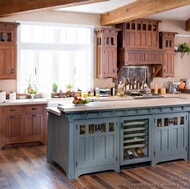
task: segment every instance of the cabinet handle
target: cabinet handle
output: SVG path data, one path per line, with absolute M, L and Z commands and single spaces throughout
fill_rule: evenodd
M 37 108 L 32 108 L 32 110 L 37 110 Z
M 15 109 L 10 109 L 10 111 L 15 111 Z
M 37 115 L 32 115 L 32 117 L 37 117 Z
M 14 69 L 11 69 L 11 74 L 14 74 Z

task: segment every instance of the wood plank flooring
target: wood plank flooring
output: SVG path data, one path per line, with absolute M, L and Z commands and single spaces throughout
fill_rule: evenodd
M 118 173 L 111 171 L 96 173 L 80 176 L 78 179 L 68 180 L 65 175 L 64 171 L 58 166 L 54 164 L 47 162 L 46 157 L 46 146 L 30 146 L 28 147 L 16 147 L 0 150 L 0 189 L 178 189 L 185 189 L 190 188 L 190 161 L 184 161 L 182 160 L 164 163 L 159 164 L 154 167 L 149 166 L 127 169 L 123 169 Z

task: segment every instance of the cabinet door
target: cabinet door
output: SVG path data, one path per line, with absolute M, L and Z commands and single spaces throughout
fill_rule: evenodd
M 117 54 L 116 56 L 117 51 L 116 49 L 110 48 L 105 48 L 104 51 L 103 59 L 103 63 L 104 77 L 109 77 L 116 78 L 117 76 Z
M 155 116 L 155 124 L 156 122 L 155 129 L 155 156 L 158 157 L 167 156 L 171 154 L 171 135 L 171 131 L 172 127 L 171 126 L 171 122 L 172 116 L 168 115 L 161 115 L 163 114 Z
M 176 154 L 185 153 L 187 152 L 187 142 L 188 138 L 187 131 L 187 115 L 186 113 L 182 113 L 180 114 L 175 114 L 172 119 L 173 124 L 172 125 L 172 136 L 171 140 L 172 146 L 172 155 Z
M 118 123 L 117 119 L 113 118 L 106 118 L 108 119 L 99 120 L 98 123 L 98 165 L 103 165 L 115 163 L 118 161 Z
M 23 116 L 19 115 L 6 115 L 8 116 L 3 116 L 2 124 L 3 126 L 2 130 L 3 136 L 3 143 L 15 142 L 19 142 L 23 140 L 24 132 Z
M 0 78 L 3 79 L 15 79 L 16 77 L 15 66 L 14 49 L 11 45 L 10 47 L 0 47 Z
M 30 141 L 34 140 L 38 140 L 42 141 L 43 139 L 43 114 L 36 114 L 32 115 L 26 115 L 26 126 L 25 124 L 26 130 L 26 140 Z
M 173 49 L 171 50 L 166 50 L 166 65 L 163 66 L 163 76 L 166 77 L 173 77 L 174 75 L 174 53 Z
M 175 113 L 177 114 L 173 114 L 159 115 L 155 116 L 155 156 L 158 157 L 167 156 L 177 154 L 186 153 L 187 147 L 187 114 L 185 113 Z
M 77 121 L 76 122 L 76 130 L 77 134 L 76 139 L 76 162 L 77 168 L 82 168 L 96 166 L 98 161 L 97 158 L 98 157 L 97 154 L 98 147 L 97 146 L 97 120 L 89 119 L 91 120 Z

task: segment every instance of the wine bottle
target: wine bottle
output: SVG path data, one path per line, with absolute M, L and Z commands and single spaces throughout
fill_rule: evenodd
M 134 157 L 134 155 L 132 151 L 131 150 L 127 150 L 127 151 L 129 158 L 129 159 L 133 159 Z
M 141 148 L 136 148 L 136 153 L 137 153 L 139 157 L 144 157 L 145 155 L 142 150 Z

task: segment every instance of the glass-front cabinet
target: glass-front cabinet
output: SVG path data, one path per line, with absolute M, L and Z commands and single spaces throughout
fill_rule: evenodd
M 94 119 L 78 120 L 74 123 L 76 123 L 76 169 L 88 167 L 98 166 L 117 163 L 118 163 L 119 166 L 118 154 L 119 150 L 117 146 L 118 146 L 118 133 L 119 135 L 118 126 L 118 118 L 107 118 L 103 119 Z
M 125 117 L 121 118 L 121 149 L 120 164 L 123 165 L 141 162 L 145 161 L 149 161 L 151 156 L 150 149 L 150 145 L 151 145 L 150 141 L 151 137 L 150 131 L 152 123 L 151 120 L 150 116 L 132 116 L 130 117 Z

